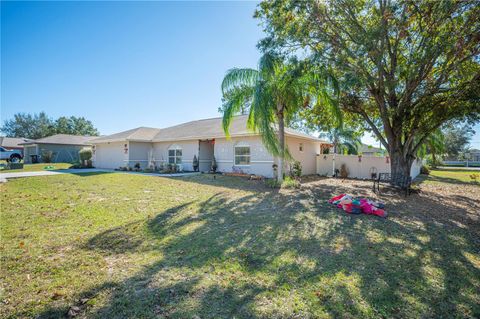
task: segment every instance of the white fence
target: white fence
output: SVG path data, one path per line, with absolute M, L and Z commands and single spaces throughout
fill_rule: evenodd
M 366 156 L 364 155 L 360 157 L 356 155 L 337 155 L 335 157 L 335 169 L 340 169 L 341 165 L 345 164 L 348 170 L 350 178 L 369 179 L 371 178 L 371 172 L 375 171 L 378 173 L 390 173 L 390 160 L 387 160 L 387 157 L 371 156 Z M 332 176 L 333 168 L 333 154 L 322 154 L 317 156 L 317 174 L 322 175 Z M 410 174 L 412 178 L 414 178 L 419 175 L 422 164 L 422 160 L 415 160 L 412 166 Z
M 477 167 L 480 166 L 480 161 L 443 161 L 443 164 L 447 165 L 462 166 L 466 167 L 475 166 Z

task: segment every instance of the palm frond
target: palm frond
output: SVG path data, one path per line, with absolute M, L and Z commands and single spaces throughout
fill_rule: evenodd
M 254 87 L 258 79 L 259 73 L 257 70 L 248 68 L 235 68 L 228 70 L 221 84 L 221 89 L 224 96 L 233 90 L 244 87 Z
M 253 97 L 254 89 L 253 87 L 240 87 L 224 95 L 225 102 L 223 106 L 223 115 L 222 124 L 227 140 L 230 136 L 229 131 L 230 124 L 234 116 L 250 103 Z

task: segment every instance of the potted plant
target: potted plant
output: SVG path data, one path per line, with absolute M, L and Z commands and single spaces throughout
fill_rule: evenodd
M 215 157 L 214 155 L 212 160 L 211 167 L 211 171 L 214 173 L 216 173 L 218 167 L 217 164 Z
M 199 163 L 198 159 L 196 155 L 194 155 L 193 162 L 193 168 L 196 173 L 199 169 Z
M 277 177 L 278 165 L 274 163 L 273 165 L 272 163 L 273 175 L 273 176 Z

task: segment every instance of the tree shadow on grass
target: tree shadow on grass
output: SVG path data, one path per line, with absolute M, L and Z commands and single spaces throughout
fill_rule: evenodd
M 459 180 L 459 179 L 454 178 L 444 177 L 429 175 L 430 176 L 426 176 L 423 178 L 418 180 L 419 185 L 420 184 L 427 181 L 430 182 L 444 183 L 451 184 L 468 185 L 472 185 L 472 183 Z
M 190 201 L 160 213 L 143 223 L 147 235 L 142 240 L 153 242 L 150 249 L 163 253 L 163 257 L 121 282 L 108 282 L 78 294 L 78 298 L 94 298 L 101 293 L 108 297 L 101 307 L 81 306 L 82 314 L 87 317 L 132 318 L 142 317 L 191 318 L 197 314 L 200 318 L 311 317 L 411 317 L 477 316 L 480 312 L 478 301 L 480 271 L 468 254 L 479 256 L 479 222 L 459 207 L 447 203 L 449 198 L 426 193 L 415 194 L 405 199 L 400 196 L 386 198 L 388 210 L 398 212 L 388 220 L 362 215 L 347 215 L 324 202 L 333 194 L 345 192 L 368 193 L 369 183 L 360 184 L 355 189 L 339 186 L 307 187 L 299 191 L 287 193 L 263 191 L 232 198 L 220 191 L 203 201 Z M 88 242 L 84 249 L 93 249 L 104 255 L 123 254 L 143 249 L 140 238 L 124 240 L 132 225 L 128 224 L 97 235 Z M 56 317 L 67 314 L 68 307 L 53 307 L 45 310 L 39 317 Z

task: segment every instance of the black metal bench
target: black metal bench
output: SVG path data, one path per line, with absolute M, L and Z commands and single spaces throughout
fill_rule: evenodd
M 393 186 L 401 189 L 405 191 L 405 196 L 408 196 L 410 194 L 411 188 L 412 179 L 411 176 L 407 176 L 401 175 L 396 176 L 395 179 L 392 179 L 392 174 L 390 173 L 379 173 L 377 177 L 373 179 L 373 191 L 376 192 L 380 192 L 380 183 L 388 183 Z

